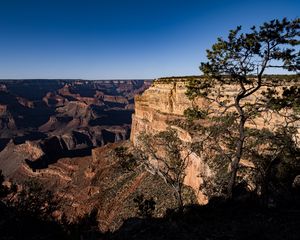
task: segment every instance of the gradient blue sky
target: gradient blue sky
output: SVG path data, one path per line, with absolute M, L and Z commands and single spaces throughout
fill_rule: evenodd
M 152 78 L 167 76 L 200 74 L 198 67 L 201 61 L 205 61 L 205 50 L 213 44 L 218 36 L 226 36 L 228 31 L 236 26 L 241 25 L 245 28 L 276 18 L 286 17 L 291 18 L 299 17 L 300 9 L 300 0 L 274 0 L 270 1 L 258 0 L 180 0 L 32 0 L 0 0 L 0 78 L 81 78 L 85 79 Z

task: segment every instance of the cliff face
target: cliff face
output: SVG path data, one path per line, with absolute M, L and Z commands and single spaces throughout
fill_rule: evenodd
M 141 95 L 135 97 L 135 112 L 132 118 L 132 128 L 130 140 L 134 143 L 136 143 L 138 135 L 143 131 L 156 133 L 164 130 L 170 125 L 166 122 L 178 119 L 184 119 L 183 112 L 184 114 L 184 110 L 192 106 L 192 104 L 185 94 L 186 89 L 185 84 L 182 80 L 181 82 L 163 83 L 159 83 L 155 82 L 152 86 Z M 180 136 L 183 140 L 190 141 L 191 139 L 188 133 L 184 131 L 180 131 Z M 205 104 L 203 100 L 203 104 Z
M 137 145 L 138 137 L 143 131 L 150 133 L 157 133 L 165 130 L 170 125 L 168 122 L 173 120 L 184 119 L 184 110 L 192 106 L 192 104 L 185 94 L 186 89 L 184 81 L 178 81 L 180 82 L 164 83 L 153 83 L 153 85 L 141 95 L 135 98 L 135 112 L 132 118 L 132 129 L 130 138 L 134 145 Z M 200 204 L 206 204 L 208 200 L 206 196 L 200 191 L 200 186 L 202 182 L 202 178 L 199 176 L 206 175 L 210 175 L 212 174 L 207 165 L 202 161 L 200 157 L 193 153 L 190 157 L 188 166 L 186 170 L 185 184 L 193 188 Z M 180 139 L 187 142 L 192 142 L 192 137 L 188 132 L 176 126 L 171 126 L 172 128 L 176 128 Z M 200 100 L 198 104 L 206 104 L 205 101 Z
M 180 139 L 187 142 L 192 142 L 195 137 L 194 133 L 190 132 L 170 123 L 185 119 L 184 110 L 192 106 L 192 103 L 185 94 L 186 90 L 186 79 L 168 79 L 168 81 L 160 80 L 154 82 L 150 88 L 141 95 L 135 97 L 135 112 L 132 121 L 132 129 L 130 138 L 134 145 L 138 145 L 138 136 L 143 132 L 154 134 L 163 131 L 168 127 L 176 129 Z M 208 200 L 206 196 L 201 191 L 200 187 L 203 182 L 202 176 L 209 177 L 213 177 L 214 173 L 210 170 L 208 165 L 194 152 L 190 157 L 188 166 L 186 170 L 185 184 L 193 188 L 197 196 L 199 204 L 206 204 Z M 265 128 L 273 130 L 283 125 L 285 121 L 283 117 L 274 112 L 267 112 L 246 126 L 260 129 Z M 217 86 L 213 94 L 220 92 L 225 96 L 219 100 L 228 100 L 229 104 L 233 99 L 233 94 L 237 91 L 237 87 L 229 85 Z M 216 105 L 210 104 L 203 98 L 197 98 L 193 103 L 204 108 L 208 108 L 215 112 L 220 112 L 220 108 Z M 256 95 L 248 97 L 245 101 L 255 102 L 262 91 L 266 90 L 266 86 L 261 89 Z M 253 164 L 246 159 L 242 159 L 241 164 L 245 166 L 249 166 L 253 167 Z M 279 85 L 275 87 L 275 91 L 282 92 L 285 86 Z M 298 136 L 300 136 L 300 122 L 298 121 L 293 124 L 298 128 Z
M 40 147 L 43 153 L 38 162 L 42 162 L 45 167 L 54 162 L 61 157 L 82 155 L 81 150 L 84 151 L 97 146 L 102 146 L 110 142 L 116 142 L 128 139 L 130 133 L 131 115 L 134 110 L 134 95 L 143 92 L 151 83 L 151 81 L 145 80 L 116 80 L 105 81 L 65 80 L 0 80 L 0 167 L 6 175 L 10 175 L 12 170 L 17 169 L 20 161 L 28 160 L 37 162 L 38 161 L 16 146 L 24 144 L 35 145 Z M 5 158 L 10 155 L 10 161 Z M 9 165 L 14 166 L 7 169 Z M 11 141 L 10 145 L 7 144 Z
M 154 217 L 160 217 L 164 215 L 167 209 L 176 207 L 173 189 L 168 185 L 157 175 L 153 175 L 142 167 L 129 171 L 123 169 L 114 156 L 114 148 L 122 146 L 131 149 L 132 145 L 126 141 L 110 144 L 105 143 L 127 139 L 127 135 L 130 130 L 130 122 L 123 118 L 124 109 L 133 111 L 133 95 L 141 92 L 146 86 L 133 88 L 130 83 L 108 81 L 96 84 L 97 90 L 80 82 L 73 85 L 66 85 L 51 93 L 41 94 L 46 105 L 55 108 L 55 112 L 38 127 L 39 132 L 47 134 L 47 138 L 19 143 L 12 141 L 5 141 L 6 148 L 0 152 L 0 167 L 6 176 L 21 184 L 30 178 L 41 182 L 63 199 L 62 210 L 71 221 L 95 208 L 98 209 L 99 226 L 102 231 L 115 230 L 122 224 L 122 220 L 139 215 L 133 199 L 142 193 L 148 199 L 153 197 L 156 203 Z M 185 95 L 186 89 L 184 79 L 178 81 L 162 82 L 154 82 L 151 87 L 142 94 L 135 97 L 135 113 L 132 118 L 131 141 L 135 146 L 138 142 L 138 135 L 144 131 L 154 134 L 165 130 L 169 126 L 177 130 L 180 138 L 187 142 L 193 142 L 195 135 L 175 125 L 171 125 L 169 121 L 185 119 L 183 115 L 185 109 L 193 105 Z M 213 172 L 198 154 L 194 153 L 189 156 L 189 164 L 186 170 L 185 184 L 189 186 L 194 190 L 197 200 L 201 204 L 205 204 L 208 200 L 201 190 L 204 176 L 215 176 Z M 263 128 L 266 124 L 270 127 L 282 124 L 282 119 L 271 114 L 257 121 L 257 126 Z M 0 107 L 0 123 L 7 123 L 4 117 L 8 116 L 6 105 L 7 98 L 3 98 Z M 194 195 L 190 193 L 189 187 L 184 203 L 195 203 Z M 208 103 L 203 99 L 199 99 L 194 103 L 208 108 Z M 225 85 L 225 91 L 230 95 L 234 89 Z M 84 146 L 97 146 L 106 145 L 82 151 Z M 31 106 L 30 102 L 22 104 L 26 109 Z
M 16 183 L 21 185 L 30 179 L 42 183 L 44 187 L 55 193 L 63 201 L 60 211 L 66 214 L 68 220 L 73 221 L 94 209 L 98 209 L 99 228 L 104 231 L 117 229 L 125 219 L 138 216 L 138 210 L 133 199 L 142 193 L 148 199 L 153 198 L 156 203 L 154 217 L 162 217 L 168 208 L 175 208 L 176 202 L 173 197 L 173 190 L 159 177 L 151 174 L 140 167 L 132 171 L 124 170 L 114 156 L 114 148 L 120 146 L 132 146 L 128 141 L 120 141 L 128 139 L 130 130 L 131 116 L 134 110 L 134 95 L 141 93 L 150 85 L 150 81 L 46 81 L 42 83 L 38 81 L 23 81 L 18 82 L 6 81 L 0 87 L 0 168 L 7 179 L 11 179 Z M 195 202 L 193 195 L 187 194 L 186 203 Z M 38 135 L 34 138 L 27 137 L 29 131 Z M 36 122 L 37 113 L 43 116 L 42 121 Z M 24 121 L 18 119 L 19 115 Z M 113 142 L 119 143 L 109 144 Z

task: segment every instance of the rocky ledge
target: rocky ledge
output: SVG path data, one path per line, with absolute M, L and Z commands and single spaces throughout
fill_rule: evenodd
M 142 95 L 135 97 L 135 111 L 132 122 L 132 129 L 130 138 L 134 145 L 138 145 L 138 136 L 143 132 L 154 134 L 165 130 L 169 127 L 176 129 L 180 139 L 186 142 L 193 142 L 197 137 L 193 132 L 182 128 L 175 123 L 185 119 L 184 110 L 195 105 L 216 110 L 218 110 L 218 106 L 209 104 L 204 98 L 200 98 L 196 99 L 192 102 L 186 95 L 186 86 L 188 78 L 183 77 L 181 78 L 164 78 L 155 80 L 150 88 L 145 91 Z M 189 164 L 186 170 L 185 184 L 193 188 L 200 204 L 206 204 L 208 199 L 204 194 L 200 187 L 203 182 L 203 177 L 213 177 L 214 174 L 206 163 L 202 160 L 201 156 L 194 153 L 190 155 Z M 248 126 L 251 127 L 273 129 L 280 126 L 285 122 L 283 117 L 274 112 L 270 112 L 259 117 Z M 231 85 L 216 86 L 215 92 L 222 92 L 224 96 L 222 100 L 227 100 L 232 101 L 232 94 L 237 88 Z M 245 166 L 253 167 L 253 164 L 242 158 L 241 164 Z M 275 88 L 276 91 L 283 91 L 284 86 L 279 84 Z M 300 138 L 300 120 L 294 123 L 298 130 Z M 251 96 L 246 100 L 255 101 L 256 96 Z M 267 86 L 264 86 L 260 91 L 266 90 Z M 204 78 L 201 77 L 192 77 L 200 80 Z M 292 81 L 289 84 L 300 84 Z

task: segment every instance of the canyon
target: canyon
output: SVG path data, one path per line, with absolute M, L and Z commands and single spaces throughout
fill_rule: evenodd
M 15 87 L 20 95 L 16 96 L 9 93 L 11 85 L 2 83 L 0 88 L 4 97 L 1 98 L 1 135 L 4 146 L 0 154 L 0 167 L 6 176 L 21 184 L 28 179 L 34 179 L 40 182 L 63 199 L 62 210 L 71 221 L 90 212 L 94 209 L 98 209 L 99 227 L 101 231 L 115 231 L 120 227 L 125 219 L 139 216 L 133 199 L 141 193 L 148 199 L 154 198 L 156 206 L 153 217 L 163 217 L 167 210 L 177 207 L 173 189 L 167 184 L 158 175 L 154 175 L 142 167 L 129 171 L 123 169 L 118 162 L 114 154 L 117 147 L 125 147 L 132 151 L 139 143 L 138 136 L 143 132 L 154 134 L 165 130 L 170 127 L 176 130 L 180 139 L 186 142 L 193 142 L 197 137 L 194 133 L 174 123 L 186 120 L 184 110 L 192 106 L 195 102 L 190 101 L 186 95 L 186 88 L 187 78 L 163 78 L 153 81 L 106 81 L 102 82 L 68 81 L 58 81 L 54 84 L 48 80 L 46 85 L 39 86 L 44 92 L 34 99 L 22 94 L 25 89 Z M 203 176 L 214 176 L 214 172 L 195 151 L 189 157 L 189 163 L 186 169 L 184 200 L 184 204 L 207 204 L 209 199 L 202 189 Z M 278 116 L 266 116 L 271 121 L 266 122 L 259 118 L 256 124 L 261 127 L 273 127 L 282 124 L 282 119 Z M 36 117 L 33 111 L 38 107 L 46 109 L 47 118 L 42 114 L 37 118 L 39 124 L 30 125 L 31 117 Z M 195 103 L 207 107 L 207 102 L 201 98 Z M 244 158 L 241 163 L 247 166 L 254 167 Z M 225 86 L 228 95 L 234 90 Z M 20 107 L 16 114 L 13 110 L 14 105 Z M 6 99 L 10 99 L 13 104 L 8 103 Z M 21 115 L 28 112 L 33 115 Z M 32 88 L 32 82 L 27 84 Z M 38 134 L 32 136 L 33 131 Z
M 131 126 L 131 115 L 134 110 L 134 95 L 142 93 L 151 84 L 151 80 L 109 80 L 105 81 L 67 80 L 0 80 L 0 167 L 5 175 L 10 175 L 18 168 L 19 163 L 25 160 L 34 168 L 42 168 L 62 157 L 68 157 L 85 155 L 92 148 L 110 143 L 128 139 Z
M 130 139 L 135 146 L 139 147 L 139 134 L 156 134 L 160 132 L 165 131 L 169 128 L 174 129 L 177 133 L 179 138 L 184 142 L 193 143 L 198 141 L 202 138 L 195 130 L 185 128 L 183 123 L 187 123 L 184 111 L 195 106 L 199 106 L 204 109 L 209 109 L 210 113 L 216 116 L 226 108 L 214 102 L 209 102 L 205 97 L 200 97 L 192 101 L 186 95 L 188 80 L 191 79 L 203 81 L 205 79 L 196 76 L 187 78 L 181 77 L 174 77 L 157 79 L 143 94 L 135 97 L 135 113 L 133 114 L 132 129 Z M 188 158 L 188 164 L 185 170 L 184 184 L 191 187 L 193 189 L 199 204 L 207 204 L 209 199 L 205 193 L 204 178 L 208 178 L 210 181 L 216 179 L 215 173 L 205 161 L 202 156 L 206 154 L 216 154 L 211 151 L 210 143 L 207 140 L 203 154 L 192 152 Z M 288 115 L 286 111 L 278 112 L 270 110 L 265 112 L 247 124 L 247 127 L 260 130 L 265 129 L 272 131 L 278 129 L 286 123 L 287 119 L 283 116 Z M 238 86 L 230 84 L 223 84 L 214 87 L 212 96 L 222 93 L 222 97 L 218 101 L 226 101 L 228 106 L 233 103 L 234 93 L 238 92 Z M 293 86 L 300 86 L 299 81 L 297 76 L 291 76 L 289 80 L 282 84 L 282 78 L 277 76 L 268 76 L 268 80 L 273 82 L 273 90 L 282 93 L 284 89 Z M 259 91 L 243 100 L 250 103 L 257 101 L 261 101 L 262 92 L 267 90 L 271 86 L 267 84 L 266 86 L 262 86 Z M 243 158 L 240 163 L 245 169 L 255 168 L 254 164 L 248 159 Z M 295 135 L 296 140 L 300 138 L 300 119 L 292 122 L 292 126 L 296 128 L 297 133 Z M 240 176 L 247 182 L 249 190 L 255 188 L 255 183 L 250 180 L 246 174 Z M 210 125 L 204 120 L 198 120 L 197 124 L 204 125 Z M 226 111 L 232 111 L 232 108 L 228 110 Z

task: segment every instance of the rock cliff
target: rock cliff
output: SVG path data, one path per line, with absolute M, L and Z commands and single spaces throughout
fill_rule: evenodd
M 99 228 L 103 231 L 114 231 L 120 227 L 124 219 L 138 216 L 137 208 L 133 200 L 138 195 L 142 193 L 147 198 L 153 197 L 156 203 L 154 217 L 162 217 L 168 208 L 175 208 L 174 190 L 157 175 L 153 175 L 141 167 L 130 171 L 124 170 L 117 161 L 113 151 L 117 147 L 122 146 L 130 148 L 138 143 L 138 136 L 144 131 L 151 133 L 157 133 L 164 130 L 169 126 L 177 130 L 180 138 L 187 142 L 192 142 L 195 137 L 192 133 L 170 122 L 186 119 L 183 115 L 184 110 L 192 106 L 192 102 L 186 97 L 186 79 L 168 79 L 168 81 L 157 80 L 141 95 L 135 95 L 135 112 L 132 118 L 131 135 L 131 143 L 124 141 L 116 143 L 107 143 L 127 139 L 130 128 L 127 117 L 124 118 L 124 111 L 133 112 L 133 96 L 146 88 L 145 84 L 137 86 L 135 82 L 110 81 L 87 83 L 81 81 L 69 83 L 61 83 L 51 92 L 45 90 L 39 97 L 48 109 L 54 110 L 35 128 L 40 132 L 46 135 L 43 139 L 31 140 L 26 139 L 20 143 L 9 141 L 9 135 L 4 139 L 6 147 L 0 153 L 0 167 L 8 177 L 21 184 L 31 178 L 43 183 L 48 188 L 63 199 L 62 210 L 71 221 L 89 212 L 94 208 L 98 209 Z M 185 184 L 189 186 L 185 201 L 186 204 L 197 202 L 201 204 L 207 203 L 208 199 L 202 191 L 201 186 L 203 181 L 202 176 L 214 176 L 213 172 L 205 162 L 194 152 L 190 157 L 189 165 L 186 170 Z M 17 119 L 15 125 L 13 120 L 17 118 L 8 111 L 12 104 L 4 97 L 11 87 L 8 83 L 6 88 L 0 85 L 0 127 L 10 134 L 10 128 L 20 132 Z M 29 109 L 36 106 L 38 101 L 11 98 L 12 103 L 21 108 Z M 267 121 L 269 126 L 282 124 L 280 118 L 275 116 L 268 116 L 272 121 Z M 198 99 L 196 103 L 205 106 L 209 105 L 204 99 Z M 80 150 L 90 145 L 86 152 Z M 193 189 L 197 199 L 189 190 Z M 49 164 L 49 158 L 56 160 Z M 227 88 L 228 95 L 233 89 Z M 8 118 L 12 119 L 9 125 Z M 105 145 L 101 147 L 91 147 Z
M 130 138 L 134 145 L 137 145 L 138 137 L 143 131 L 150 133 L 157 133 L 166 130 L 170 121 L 184 119 L 184 110 L 192 106 L 192 104 L 185 94 L 186 90 L 184 78 L 166 83 L 157 81 L 152 84 L 152 86 L 141 95 L 135 97 L 135 112 L 132 118 L 132 129 Z M 194 189 L 199 203 L 203 204 L 207 203 L 208 199 L 200 190 L 200 186 L 202 182 L 201 175 L 207 175 L 211 174 L 207 165 L 194 153 L 190 157 L 189 164 L 186 170 L 185 184 L 193 188 Z M 176 126 L 170 126 L 178 130 L 178 136 L 184 141 L 190 142 L 192 139 L 191 135 L 186 131 Z
M 99 81 L 71 80 L 0 80 L 0 152 L 5 149 L 4 153 L 0 153 L 0 166 L 5 172 L 6 161 L 5 156 L 8 156 L 10 151 L 13 156 L 17 155 L 13 150 L 12 144 L 15 146 L 29 142 L 40 145 L 47 158 L 57 159 L 59 157 L 65 157 L 62 153 L 75 151 L 104 145 L 110 142 L 114 142 L 128 139 L 130 133 L 131 115 L 134 110 L 134 95 L 142 92 L 150 85 L 151 81 L 145 80 L 131 80 L 125 81 L 121 80 Z M 8 147 L 7 145 L 10 140 L 14 141 Z M 19 160 L 22 154 L 15 157 Z M 28 155 L 24 154 L 23 160 Z
M 132 121 L 132 129 L 130 138 L 134 145 L 138 145 L 138 136 L 143 132 L 154 134 L 166 130 L 168 126 L 177 130 L 180 139 L 187 142 L 192 142 L 195 137 L 193 132 L 184 129 L 173 123 L 185 119 L 184 114 L 184 110 L 190 107 L 194 104 L 207 108 L 213 109 L 217 112 L 219 110 L 217 106 L 211 105 L 203 98 L 199 98 L 191 102 L 185 94 L 187 79 L 183 78 L 166 78 L 164 79 L 159 79 L 153 82 L 152 86 L 141 95 L 135 97 L 135 112 Z M 202 192 L 200 187 L 203 181 L 201 176 L 212 177 L 214 174 L 211 170 L 208 165 L 204 163 L 200 156 L 195 153 L 190 155 L 189 164 L 186 170 L 185 184 L 193 188 L 200 204 L 206 204 L 208 200 L 206 196 Z M 284 122 L 283 117 L 273 112 L 269 112 L 254 120 L 249 126 L 250 127 L 274 129 L 281 126 Z M 224 99 L 231 101 L 232 101 L 232 94 L 236 91 L 236 87 L 228 85 L 224 85 L 215 87 L 215 92 L 222 92 L 224 96 Z M 285 86 L 279 84 L 274 90 L 281 92 Z M 241 163 L 246 166 L 254 166 L 246 160 L 242 160 Z M 294 123 L 297 128 L 300 135 L 300 121 Z M 252 96 L 245 100 L 250 101 L 255 101 L 255 96 Z M 267 86 L 263 86 L 261 90 L 262 91 L 266 90 Z

